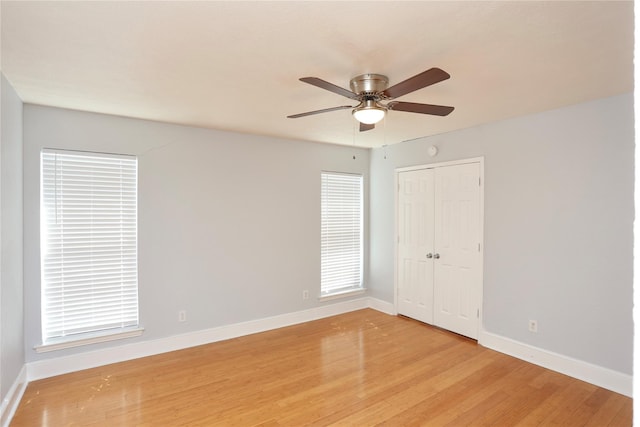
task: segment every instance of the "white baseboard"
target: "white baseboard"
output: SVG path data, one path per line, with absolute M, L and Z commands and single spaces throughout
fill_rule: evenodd
M 26 366 L 23 366 L 16 379 L 8 391 L 5 397 L 2 401 L 2 404 L 0 408 L 0 426 L 4 427 L 8 427 L 23 395 L 28 383 L 27 378 L 27 371 Z
M 532 346 L 481 330 L 478 343 L 483 346 L 552 370 L 572 377 L 627 396 L 632 398 L 633 380 L 632 376 L 576 359 Z
M 156 340 L 144 341 L 114 347 L 32 362 L 27 364 L 27 378 L 31 381 L 95 367 L 182 349 L 229 339 L 315 320 L 365 308 L 372 308 L 389 314 L 393 313 L 394 308 L 392 304 L 370 297 L 365 297 L 351 300 L 319 306 L 311 309 L 279 315 L 271 317 L 182 334 Z
M 369 308 L 371 308 L 386 314 L 392 315 L 396 315 L 397 311 L 395 305 L 389 302 L 370 297 L 369 300 Z

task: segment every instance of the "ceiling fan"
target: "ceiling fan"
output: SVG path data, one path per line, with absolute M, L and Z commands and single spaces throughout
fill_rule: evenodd
M 383 118 L 388 110 L 400 111 L 441 116 L 446 116 L 453 111 L 455 107 L 397 101 L 386 102 L 406 94 L 450 78 L 448 73 L 438 68 L 432 68 L 387 88 L 389 80 L 386 76 L 378 74 L 364 74 L 356 76 L 350 80 L 351 91 L 316 77 L 303 77 L 298 80 L 360 102 L 355 106 L 345 105 L 286 116 L 290 118 L 296 118 L 344 109 L 353 109 L 352 114 L 360 123 L 360 132 L 373 129 L 378 122 Z

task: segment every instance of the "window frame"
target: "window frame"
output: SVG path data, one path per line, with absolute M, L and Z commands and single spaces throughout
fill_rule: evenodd
M 364 281 L 364 195 L 364 174 L 329 171 L 321 171 L 321 193 L 320 202 L 321 206 L 320 213 L 321 218 L 320 225 L 321 238 L 320 283 L 320 294 L 319 299 L 324 301 L 348 296 L 365 292 Z M 338 183 L 338 187 L 352 185 L 357 182 L 357 201 L 352 199 L 347 202 L 352 206 L 342 206 L 342 208 L 354 209 L 357 204 L 358 221 L 352 221 L 358 223 L 358 238 L 353 240 L 357 242 L 357 263 L 353 263 L 346 270 L 357 268 L 357 283 L 353 279 L 353 272 L 346 274 L 351 277 L 341 278 L 346 282 L 343 286 L 327 285 L 326 271 L 328 267 L 325 263 L 325 255 L 327 250 L 332 251 L 334 256 L 342 250 L 337 248 L 330 249 L 326 247 L 326 227 L 332 226 L 326 223 L 327 217 L 327 196 L 335 203 L 338 194 L 327 195 L 328 191 L 336 191 L 337 187 L 331 188 L 326 179 L 338 180 L 342 178 L 346 181 L 351 180 L 351 183 L 344 182 Z M 352 250 L 341 248 L 347 252 L 347 256 L 353 257 Z
M 39 353 L 142 335 L 144 330 L 139 323 L 138 245 L 138 158 L 132 155 L 43 148 L 40 154 L 40 216 L 41 320 L 42 344 L 34 348 Z M 85 294 L 76 299 L 76 307 L 89 302 L 101 304 L 114 301 L 113 292 L 119 289 L 121 295 L 116 297 L 108 316 L 95 316 L 95 310 L 86 310 L 82 313 L 95 317 L 78 328 L 58 327 L 47 329 L 49 316 L 63 315 L 70 299 L 63 296 L 58 304 L 47 296 L 57 289 L 64 295 L 71 287 L 64 278 L 66 270 L 88 278 L 77 281 L 78 285 L 73 289 Z M 64 227 L 76 227 L 76 233 L 89 242 L 80 252 L 80 257 L 69 256 L 68 234 Z M 115 241 L 107 249 L 116 255 L 100 256 L 93 253 L 100 239 L 113 242 L 114 237 L 95 238 L 96 230 L 115 234 Z M 102 262 L 105 269 L 122 281 L 104 285 L 97 276 L 94 263 Z M 119 209 L 115 216 L 100 210 L 104 206 Z M 64 208 L 65 197 L 74 197 L 68 204 L 78 203 L 75 208 Z M 103 286 L 102 296 L 93 289 L 96 284 Z M 64 173 L 76 176 L 65 181 L 60 178 Z M 56 247 L 48 240 L 59 236 L 59 243 Z M 64 216 L 72 213 L 77 219 L 68 221 Z M 98 176 L 100 168 L 109 177 Z M 111 314 L 115 314 L 115 320 L 107 319 Z M 102 223 L 95 222 L 98 217 L 102 217 Z

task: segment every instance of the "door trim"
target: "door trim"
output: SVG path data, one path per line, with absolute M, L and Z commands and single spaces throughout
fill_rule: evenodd
M 479 215 L 480 214 L 479 222 L 480 258 L 479 268 L 480 282 L 478 325 L 478 338 L 484 330 L 483 322 L 484 278 L 484 185 L 485 181 L 484 166 L 484 156 L 450 161 L 395 168 L 394 175 L 394 305 L 395 313 L 398 313 L 398 250 L 399 236 L 398 232 L 399 220 L 398 214 L 399 206 L 399 174 L 403 172 L 426 169 L 474 163 L 479 164 L 480 187 Z

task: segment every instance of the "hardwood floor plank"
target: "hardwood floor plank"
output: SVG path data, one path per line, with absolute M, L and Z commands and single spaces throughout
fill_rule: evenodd
M 617 414 L 622 408 L 624 404 L 624 399 L 621 399 L 619 395 L 609 395 L 605 402 L 603 402 L 585 424 L 585 427 L 597 427 L 610 425 Z
M 608 425 L 612 427 L 627 426 L 632 425 L 633 418 L 632 415 L 632 408 L 633 404 L 631 399 L 624 399 L 623 405 L 616 415 Z
M 631 399 L 482 347 L 473 341 L 410 319 L 387 315 L 367 309 L 276 330 L 36 381 L 28 385 L 11 426 L 241 426 L 273 427 L 307 425 L 316 426 L 417 425 L 440 426 L 487 425 L 553 425 L 630 426 L 632 418 Z
M 549 412 L 547 416 L 543 421 L 543 425 L 558 426 L 562 426 L 569 422 L 574 422 L 573 414 L 577 410 L 583 411 L 588 409 L 585 402 L 597 387 L 580 381 L 568 383 L 560 398 L 554 400 L 558 403 L 554 410 Z M 582 425 L 583 423 L 576 425 Z

